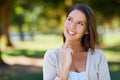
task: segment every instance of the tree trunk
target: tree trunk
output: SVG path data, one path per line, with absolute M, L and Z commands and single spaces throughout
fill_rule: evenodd
M 1 18 L 0 22 L 1 20 L 1 25 L 0 26 L 4 25 L 3 26 L 4 28 L 3 33 L 0 34 L 0 39 L 2 35 L 5 35 L 6 39 L 6 46 L 8 47 L 12 47 L 12 44 L 10 40 L 9 33 L 9 24 L 10 14 L 13 4 L 11 2 L 6 4 L 0 8 L 0 17 L 1 15 L 0 20 Z M 9 65 L 5 63 L 2 58 L 2 51 L 0 47 L 0 67 L 4 67 Z
M 9 33 L 9 24 L 10 14 L 13 4 L 12 3 L 8 3 L 2 7 L 1 12 L 1 17 L 3 24 L 3 26 L 6 28 L 4 28 L 5 30 L 6 42 L 7 40 L 6 45 L 8 47 L 12 47 L 12 44 L 10 40 Z

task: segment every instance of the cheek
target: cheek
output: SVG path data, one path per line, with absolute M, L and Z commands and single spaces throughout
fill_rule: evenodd
M 77 29 L 80 34 L 85 34 L 86 30 L 86 28 L 81 27 Z
M 65 28 L 67 26 L 67 22 L 65 20 L 64 27 Z
M 63 30 L 64 28 L 64 32 L 68 27 L 67 23 L 65 21 L 64 26 Z
M 67 27 L 68 29 L 67 25 L 68 26 L 65 22 L 64 25 L 63 31 L 65 38 L 67 35 Z

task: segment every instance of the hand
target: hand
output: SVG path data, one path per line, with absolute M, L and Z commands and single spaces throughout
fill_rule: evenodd
M 72 57 L 73 51 L 70 44 L 70 40 L 66 40 L 64 45 L 63 46 L 62 51 L 61 55 L 62 53 L 62 66 L 69 68 L 72 62 Z

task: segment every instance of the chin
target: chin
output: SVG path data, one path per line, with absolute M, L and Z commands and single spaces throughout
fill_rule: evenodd
M 66 39 L 69 39 L 71 41 L 79 40 L 79 39 L 74 37 L 68 36 L 70 37 L 66 37 Z

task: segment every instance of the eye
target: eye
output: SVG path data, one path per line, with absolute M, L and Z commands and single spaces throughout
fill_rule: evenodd
M 71 18 L 67 18 L 68 22 L 69 21 L 73 20 Z
M 85 26 L 85 23 L 80 21 L 77 23 L 82 26 Z

